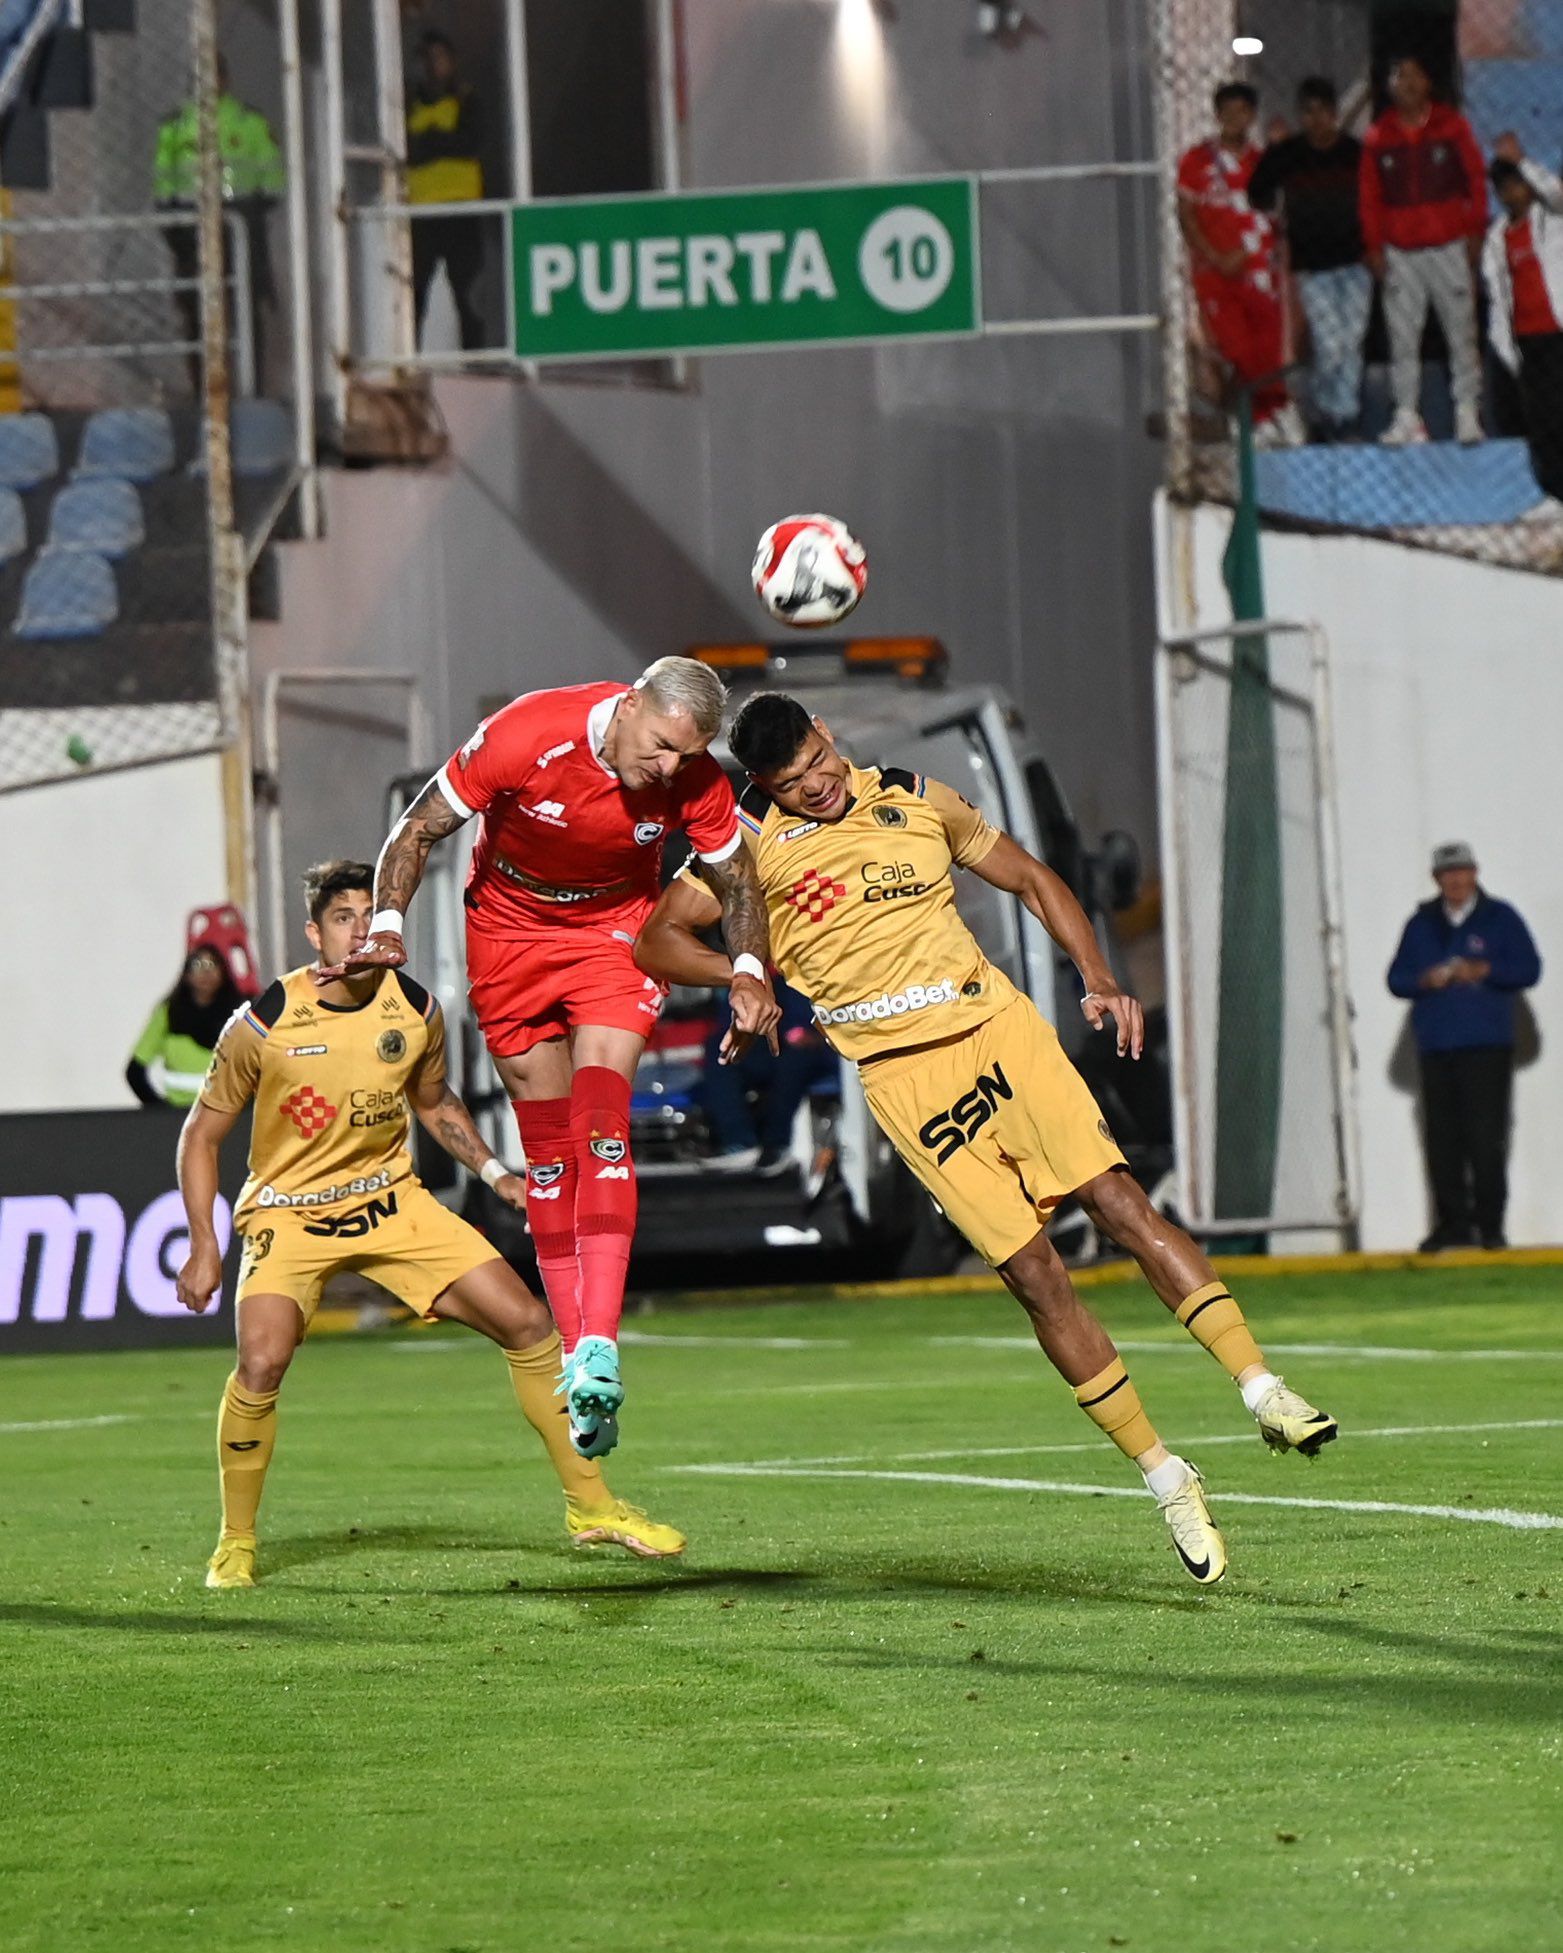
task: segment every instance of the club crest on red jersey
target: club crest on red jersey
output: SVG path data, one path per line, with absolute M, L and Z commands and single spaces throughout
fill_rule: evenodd
M 634 831 L 634 838 L 637 844 L 648 845 L 660 839 L 664 832 L 664 824 L 660 822 L 645 821 L 637 824 Z

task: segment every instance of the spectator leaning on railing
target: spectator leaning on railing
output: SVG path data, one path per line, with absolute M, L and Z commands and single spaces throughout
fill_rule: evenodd
M 1284 376 L 1284 320 L 1274 259 L 1274 232 L 1268 220 L 1248 203 L 1247 188 L 1261 153 L 1251 136 L 1258 106 L 1255 90 L 1243 83 L 1225 83 L 1213 95 L 1219 135 L 1188 150 L 1180 161 L 1177 179 L 1179 222 L 1190 253 L 1193 288 L 1203 326 L 1219 355 L 1232 367 L 1238 381 L 1251 386 L 1256 440 L 1267 446 L 1298 445 L 1306 438 L 1300 415 L 1290 400 Z
M 1490 180 L 1504 213 L 1492 226 L 1484 248 L 1483 271 L 1489 298 L 1489 336 L 1494 352 L 1518 381 L 1532 469 L 1544 497 L 1523 520 L 1548 520 L 1563 517 L 1563 182 L 1535 161 L 1525 157 L 1517 136 L 1506 134 L 1497 139 Z
M 1305 78 L 1298 88 L 1299 132 L 1269 144 L 1248 183 L 1248 201 L 1263 212 L 1280 211 L 1287 240 L 1290 264 L 1308 326 L 1314 433 L 1327 441 L 1354 434 L 1360 414 L 1365 340 L 1372 303 L 1373 280 L 1363 261 L 1363 242 L 1358 207 L 1362 144 L 1340 128 L 1336 85 L 1323 76 Z
M 1381 442 L 1401 447 L 1428 439 L 1420 411 L 1421 340 L 1429 303 L 1437 313 L 1448 345 L 1457 439 L 1468 446 L 1483 439 L 1478 410 L 1480 367 L 1477 350 L 1474 274 L 1487 223 L 1485 166 L 1467 118 L 1450 106 L 1434 101 L 1429 73 L 1419 58 L 1405 54 L 1394 61 L 1389 74 L 1390 105 L 1372 124 L 1365 140 L 1361 176 L 1361 218 L 1367 262 L 1384 287 L 1385 317 L 1390 340 L 1394 417 Z

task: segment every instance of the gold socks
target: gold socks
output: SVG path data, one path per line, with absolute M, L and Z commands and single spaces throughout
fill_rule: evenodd
M 1250 1331 L 1240 1308 L 1231 1296 L 1225 1284 L 1218 1280 L 1201 1287 L 1179 1304 L 1175 1312 L 1178 1321 L 1236 1380 L 1243 1371 L 1255 1367 L 1264 1368 L 1264 1358 Z
M 568 1439 L 568 1416 L 563 1396 L 555 1394 L 562 1359 L 560 1337 L 555 1333 L 523 1350 L 504 1350 L 517 1400 L 524 1416 L 542 1439 L 568 1500 L 590 1510 L 602 1509 L 612 1501 L 597 1462 L 579 1457 Z
M 1156 1433 L 1144 1411 L 1137 1390 L 1120 1358 L 1114 1357 L 1111 1363 L 1094 1377 L 1073 1389 L 1076 1401 L 1085 1414 L 1133 1461 L 1158 1444 Z
M 238 1382 L 236 1372 L 227 1379 L 221 1403 L 218 1428 L 218 1452 L 222 1498 L 222 1536 L 254 1538 L 257 1512 L 275 1443 L 278 1392 L 248 1392 Z

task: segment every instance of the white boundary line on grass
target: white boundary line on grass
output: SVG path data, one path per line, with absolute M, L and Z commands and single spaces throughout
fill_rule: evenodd
M 1101 1452 L 1101 1437 L 1092 1440 L 996 1446 L 963 1446 L 921 1451 L 793 1457 L 748 1461 L 753 1467 L 812 1467 L 830 1465 L 889 1465 L 1051 1454 Z M 1540 1419 L 1365 1428 L 1349 1427 L 1345 1434 L 1348 1439 L 1419 1437 L 1437 1435 L 1563 1429 L 1563 1419 Z M 1198 1450 L 1217 1445 L 1253 1445 L 1254 1431 L 1167 1439 L 1172 1448 Z
M 1418 1361 L 1563 1360 L 1563 1349 L 1463 1349 L 1448 1350 L 1411 1346 L 1356 1345 L 1343 1343 L 1278 1343 L 1265 1340 L 1266 1354 Z M 973 1334 L 932 1336 L 926 1340 L 938 1346 L 1002 1349 L 1030 1349 L 1036 1347 L 1033 1337 L 1021 1335 L 986 1336 Z M 1192 1338 L 1125 1339 L 1113 1337 L 1116 1349 L 1136 1354 L 1177 1353 L 1204 1353 Z
M 708 1463 L 667 1468 L 684 1473 L 708 1476 L 870 1480 L 1011 1491 L 1044 1492 L 1067 1496 L 1146 1499 L 1144 1487 L 1086 1485 L 1074 1482 L 968 1474 L 866 1469 L 824 1469 Z M 1216 1506 L 1240 1504 L 1360 1513 L 1404 1515 L 1499 1525 L 1513 1530 L 1563 1530 L 1563 1516 L 1506 1509 L 1250 1494 L 1226 1491 L 1215 1494 Z
M 0 1435 L 41 1432 L 121 1425 L 145 1420 L 135 1414 L 105 1414 L 92 1416 L 0 1423 Z

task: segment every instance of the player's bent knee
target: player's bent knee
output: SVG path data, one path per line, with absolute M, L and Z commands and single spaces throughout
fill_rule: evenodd
M 1059 1257 L 1044 1235 L 1039 1234 L 1032 1242 L 1002 1263 L 998 1271 L 1005 1284 L 1033 1319 L 1044 1318 L 1066 1302 L 1070 1294 L 1067 1274 Z
M 1132 1237 L 1142 1231 L 1147 1220 L 1154 1212 L 1143 1190 L 1127 1169 L 1115 1166 L 1076 1190 L 1076 1197 L 1095 1226 L 1127 1245 L 1126 1237 Z
M 236 1373 L 240 1386 L 247 1391 L 264 1394 L 279 1390 L 295 1350 L 291 1346 L 284 1352 L 275 1346 L 247 1349 L 241 1346 L 236 1363 Z

